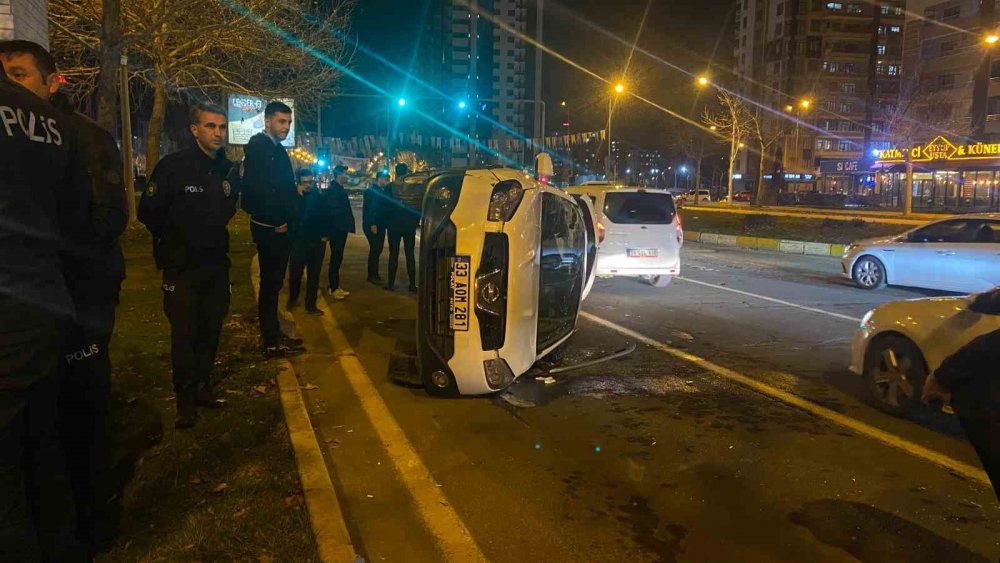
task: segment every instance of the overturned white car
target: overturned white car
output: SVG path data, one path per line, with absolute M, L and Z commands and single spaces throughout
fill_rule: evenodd
M 430 393 L 438 395 L 473 395 L 498 392 L 566 342 L 575 330 L 580 306 L 594 281 L 596 252 L 596 230 L 592 206 L 535 180 L 524 172 L 505 168 L 442 171 L 427 178 L 420 246 L 417 340 L 421 382 Z

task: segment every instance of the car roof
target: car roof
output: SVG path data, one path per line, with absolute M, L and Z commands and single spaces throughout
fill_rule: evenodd
M 606 184 L 585 184 L 567 187 L 566 192 L 575 193 L 598 192 L 648 192 L 670 194 L 666 189 L 648 188 L 644 187 Z
M 1000 213 L 968 213 L 970 214 L 953 215 L 955 216 L 943 217 L 932 222 L 938 222 L 957 219 L 983 219 L 1000 220 Z

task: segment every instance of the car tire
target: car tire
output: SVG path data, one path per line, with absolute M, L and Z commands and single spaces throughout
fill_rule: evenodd
M 648 283 L 654 287 L 660 288 L 664 288 L 669 286 L 672 281 L 674 276 L 668 275 L 655 275 L 647 278 Z
M 869 396 L 873 406 L 886 413 L 897 416 L 905 416 L 919 406 L 927 371 L 926 363 L 922 354 L 914 343 L 902 335 L 887 335 L 872 342 L 866 354 L 864 366 L 864 377 Z
M 886 270 L 883 263 L 875 257 L 865 255 L 856 260 L 852 268 L 852 278 L 858 288 L 872 290 L 881 288 L 885 286 L 887 281 Z

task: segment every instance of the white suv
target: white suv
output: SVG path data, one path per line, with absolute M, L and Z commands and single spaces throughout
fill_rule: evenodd
M 512 169 L 447 170 L 427 178 L 421 235 L 417 333 L 419 369 L 422 383 L 430 393 L 438 395 L 469 395 L 493 393 L 504 389 L 539 360 L 562 346 L 575 331 L 580 305 L 593 281 L 596 229 L 592 207 L 555 188 L 537 182 L 533 177 Z
M 626 276 L 643 278 L 656 287 L 666 287 L 680 271 L 680 250 L 683 243 L 683 231 L 680 217 L 674 203 L 674 198 L 667 191 L 632 187 L 619 187 L 608 185 L 583 185 L 567 188 L 568 193 L 588 198 L 596 209 L 598 235 L 600 239 L 596 270 L 598 276 Z

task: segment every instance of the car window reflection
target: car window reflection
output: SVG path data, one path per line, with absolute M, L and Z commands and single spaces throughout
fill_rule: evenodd
M 537 351 L 541 352 L 570 334 L 574 328 L 580 302 L 583 285 L 582 271 L 586 249 L 586 237 L 579 209 L 575 204 L 550 194 L 545 194 L 542 201 L 542 210 L 540 252 L 540 273 L 537 341 Z

